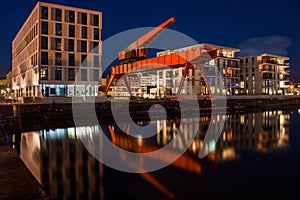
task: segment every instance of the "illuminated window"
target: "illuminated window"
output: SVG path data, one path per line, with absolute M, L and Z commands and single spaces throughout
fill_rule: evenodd
M 48 68 L 46 67 L 41 67 L 40 74 L 41 81 L 42 80 L 48 80 Z

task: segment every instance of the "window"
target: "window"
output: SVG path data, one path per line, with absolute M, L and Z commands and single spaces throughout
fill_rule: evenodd
M 79 23 L 85 25 L 87 25 L 87 14 L 85 13 L 80 13 L 79 11 Z
M 75 66 L 75 55 L 73 54 L 69 54 L 68 63 L 69 66 Z
M 82 26 L 84 27 L 82 27 L 82 31 L 81 33 L 82 35 L 81 34 L 82 38 L 87 38 L 87 27 Z
M 74 40 L 73 39 L 69 39 L 68 42 L 68 51 L 70 51 L 74 52 Z
M 60 23 L 56 23 L 55 26 L 55 35 L 57 36 L 61 36 L 62 34 L 62 24 Z
M 99 42 L 91 42 L 91 52 L 95 53 L 99 53 Z
M 55 20 L 57 21 L 61 21 L 62 15 L 62 10 L 60 9 L 55 9 Z
M 55 70 L 55 80 L 62 80 L 62 69 L 60 67 L 56 67 Z
M 93 60 L 93 67 L 100 67 L 100 57 L 98 55 L 94 55 Z
M 61 38 L 55 38 L 55 50 L 61 50 Z
M 86 54 L 82 54 L 81 57 L 81 66 L 86 67 L 87 65 L 87 55 Z
M 100 36 L 99 38 L 99 29 L 98 28 L 94 28 L 94 40 L 99 40 Z
M 65 11 L 65 21 L 70 23 L 74 23 L 75 21 L 75 12 L 70 10 L 66 10 L 68 11 Z
M 68 80 L 70 81 L 74 81 L 75 79 L 75 69 L 73 68 L 69 68 L 68 71 Z
M 40 74 L 41 81 L 42 80 L 48 80 L 48 68 L 46 67 L 41 67 Z
M 75 37 L 75 25 L 69 25 L 69 37 Z
M 95 26 L 99 26 L 99 15 L 97 15 L 91 14 L 90 17 L 90 25 Z
M 87 52 L 87 41 L 83 41 L 79 40 L 78 42 L 78 46 L 77 50 L 80 52 Z
M 55 53 L 55 65 L 62 65 L 62 54 L 60 53 Z
M 95 69 L 93 71 L 93 81 L 99 81 L 99 70 Z
M 47 51 L 48 47 L 48 38 L 47 37 L 43 37 L 42 35 L 41 40 L 41 49 L 46 49 Z
M 52 50 L 56 50 L 61 51 L 62 49 L 61 38 L 51 38 L 51 48 Z
M 81 81 L 87 81 L 87 70 L 85 69 L 81 69 Z
M 44 65 L 48 65 L 48 53 L 46 52 L 41 52 L 41 64 Z
M 42 25 L 41 29 L 42 27 L 41 33 L 44 34 L 48 34 L 48 22 L 42 21 Z
M 48 7 L 46 7 L 42 6 L 42 19 L 48 19 Z

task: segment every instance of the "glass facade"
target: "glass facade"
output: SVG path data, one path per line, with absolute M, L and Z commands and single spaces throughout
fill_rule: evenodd
M 68 85 L 50 84 L 43 84 L 42 86 L 41 84 L 42 92 L 43 96 L 47 97 L 60 96 L 72 97 L 75 96 L 97 96 L 98 94 L 98 86 L 90 85 Z

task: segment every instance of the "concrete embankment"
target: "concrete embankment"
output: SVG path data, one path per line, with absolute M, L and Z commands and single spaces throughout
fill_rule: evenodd
M 73 102 L 71 98 L 52 98 L 51 101 L 26 103 L 20 104 L 10 104 L 0 105 L 0 127 L 4 128 L 4 124 L 10 124 L 11 129 L 6 129 L 16 133 L 18 127 L 22 127 L 22 131 L 27 127 L 31 129 L 40 129 L 35 125 L 38 125 L 37 120 L 50 122 L 50 127 L 55 126 L 55 122 L 59 123 L 59 125 L 72 125 L 73 121 L 73 116 L 77 114 L 85 116 L 91 116 L 94 112 L 97 116 L 99 121 L 112 120 L 111 101 L 104 101 L 94 102 L 83 99 Z M 219 105 L 226 106 L 228 112 L 265 111 L 263 110 L 294 109 L 300 107 L 300 96 L 270 96 L 263 95 L 259 96 L 228 96 L 225 98 L 217 98 L 212 101 L 202 99 L 199 99 L 199 105 L 204 112 L 201 113 L 210 113 L 211 103 L 217 107 Z M 164 106 L 171 115 L 175 114 L 174 110 L 180 110 L 180 105 L 177 101 L 141 100 L 132 100 L 129 104 L 129 108 L 132 117 L 137 119 L 147 117 L 147 113 L 150 107 L 155 104 L 160 104 Z M 121 104 L 125 102 L 120 101 L 120 105 L 122 105 L 117 108 L 119 113 L 126 112 L 128 109 L 128 104 Z M 74 107 L 78 111 L 74 113 Z
M 227 106 L 229 110 L 234 110 L 251 109 L 255 109 L 259 111 L 269 110 L 276 109 L 274 110 L 283 109 L 295 109 L 299 107 L 300 105 L 300 96 L 288 96 L 280 95 L 274 96 L 260 95 L 257 95 L 253 96 L 227 96 Z

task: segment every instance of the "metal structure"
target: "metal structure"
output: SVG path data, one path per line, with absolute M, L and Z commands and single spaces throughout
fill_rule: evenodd
M 202 75 L 207 86 L 208 80 L 207 82 L 206 74 L 204 68 L 204 64 L 208 61 L 217 57 L 217 48 L 209 46 L 201 46 L 197 45 L 190 49 L 184 50 L 180 52 L 146 59 L 147 51 L 146 47 L 158 37 L 171 23 L 175 22 L 175 18 L 172 17 L 160 25 L 144 35 L 137 40 L 131 44 L 125 49 L 119 53 L 119 59 L 121 64 L 116 66 L 112 66 L 109 75 L 109 77 L 105 91 L 107 93 L 114 79 L 124 78 L 125 83 L 129 93 L 132 96 L 128 75 L 130 73 L 143 72 L 155 70 L 162 69 L 166 67 L 178 68 L 184 66 L 183 75 L 181 79 L 176 97 L 179 97 L 183 86 L 184 81 L 188 73 L 189 69 L 194 69 L 198 68 L 202 74 Z M 210 97 L 210 92 L 208 88 L 209 95 Z

